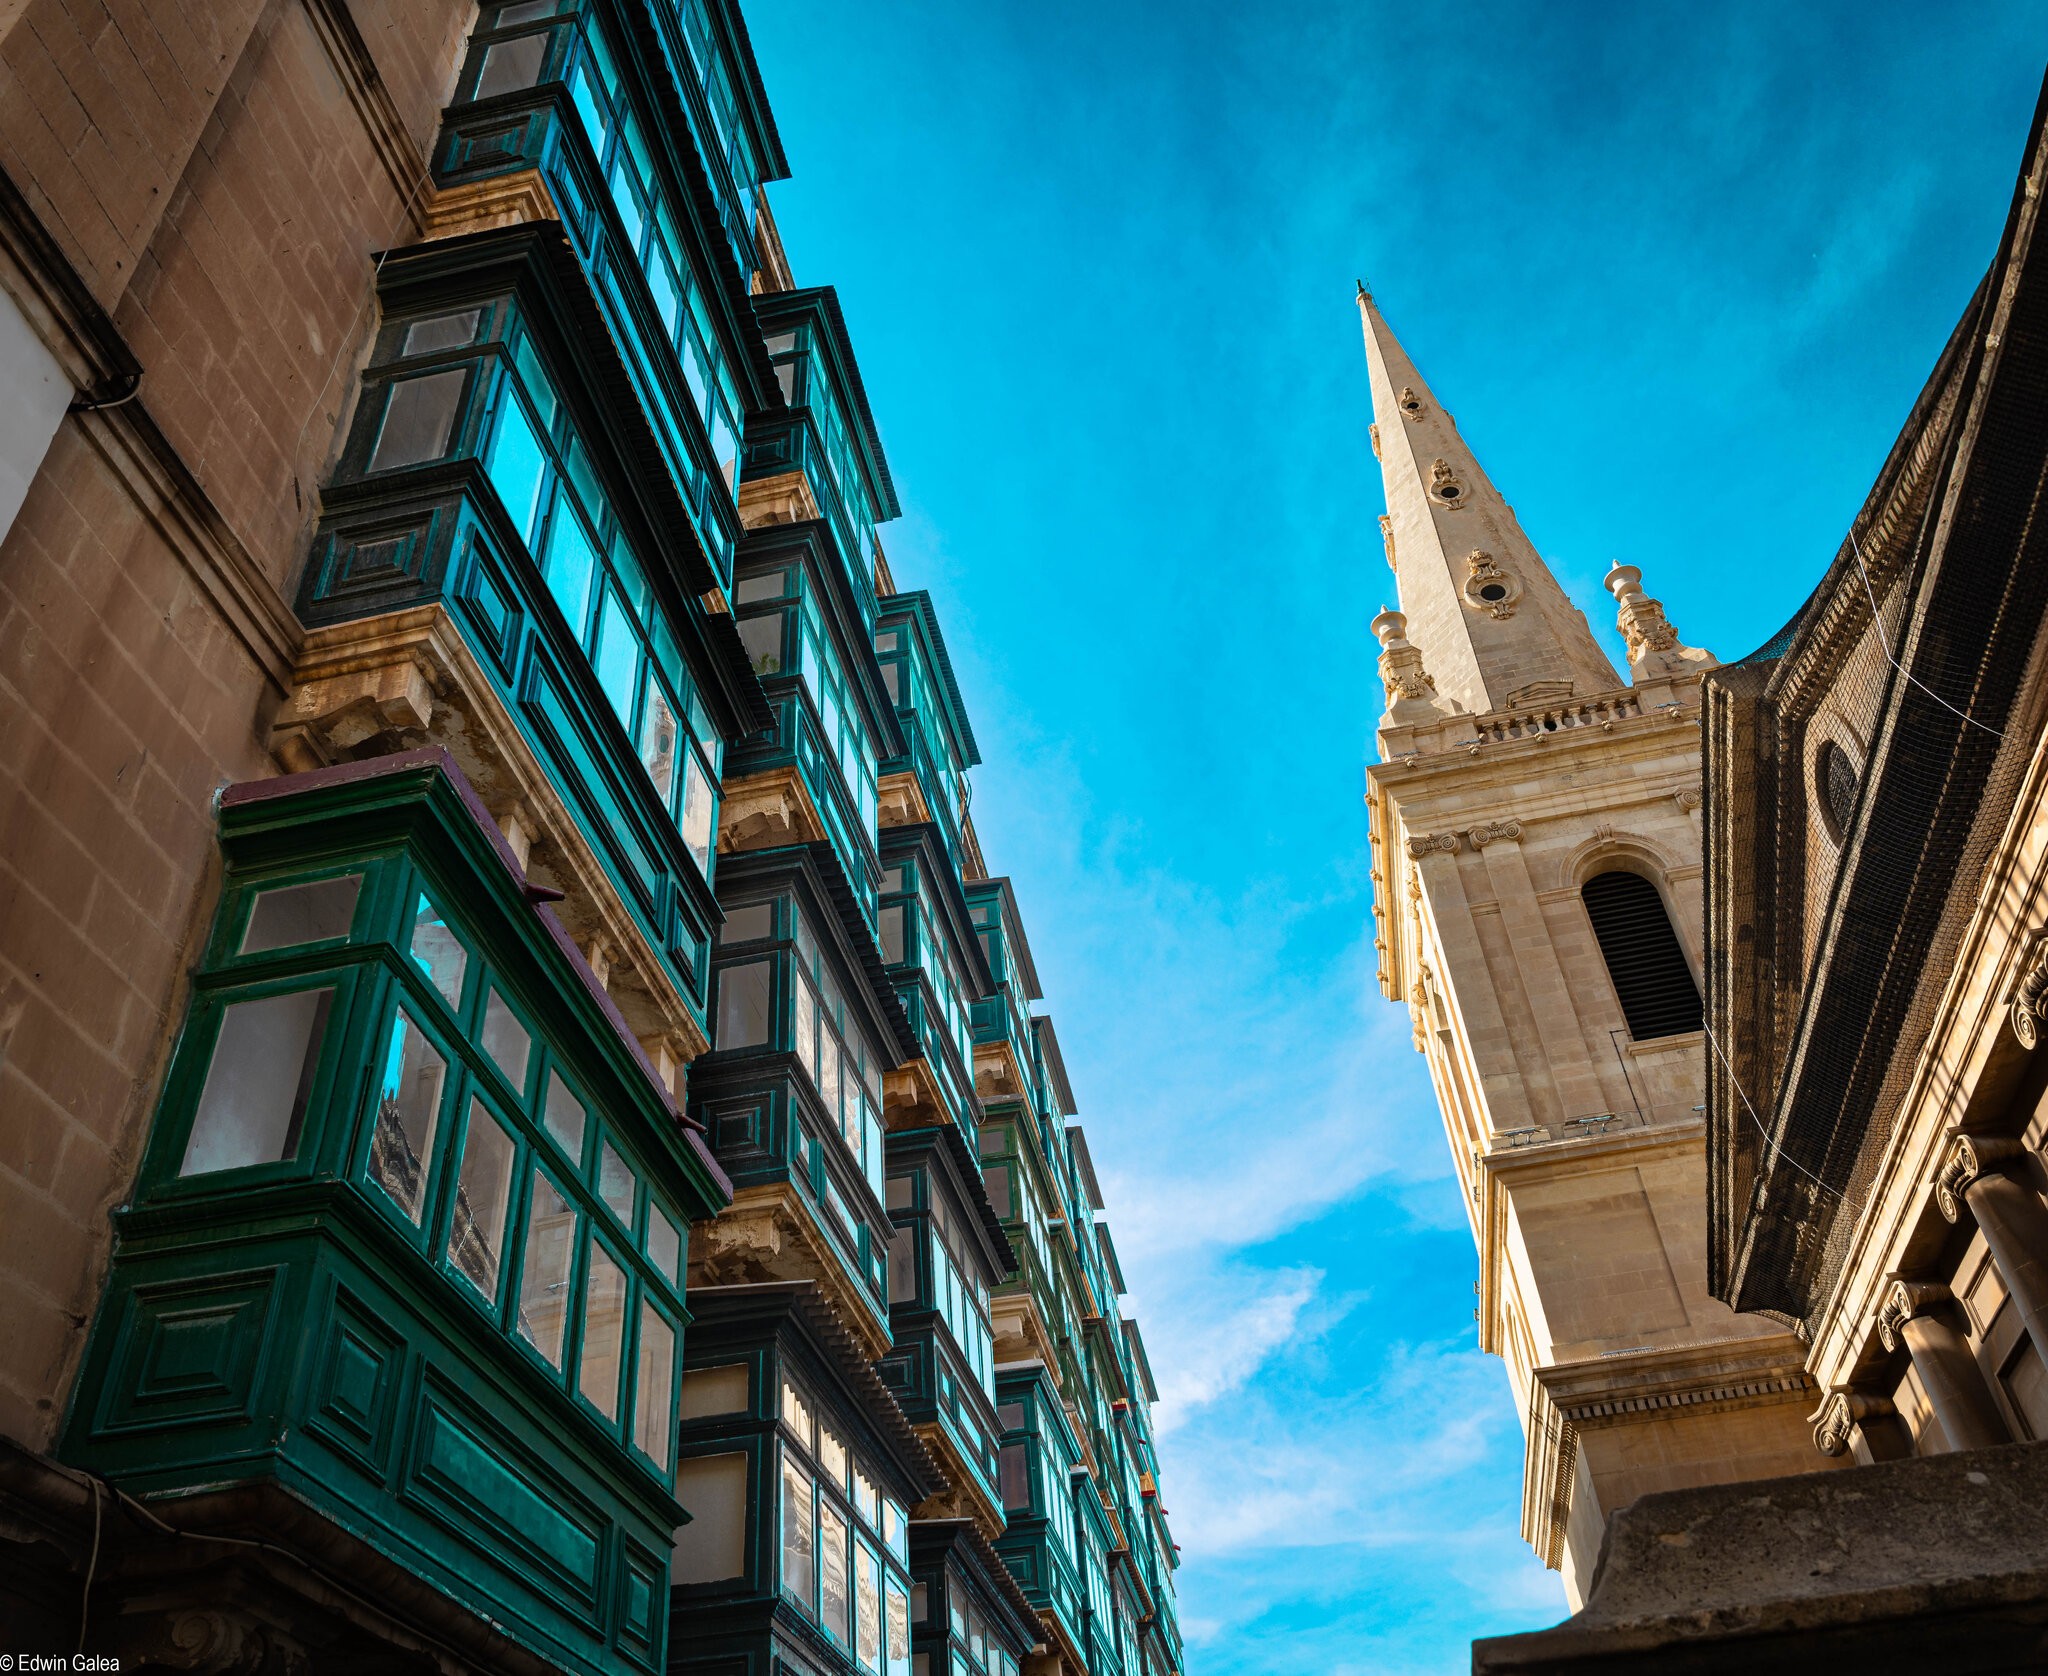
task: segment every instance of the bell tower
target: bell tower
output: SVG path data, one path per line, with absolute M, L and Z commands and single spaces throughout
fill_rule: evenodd
M 1367 781 L 1381 991 L 1409 1007 L 1417 1050 L 1425 1055 L 1478 1250 L 1477 1317 L 1481 1346 L 1503 1357 L 1526 1430 L 1522 1533 L 1581 1603 L 1609 1513 L 1648 1491 L 1809 1470 L 1818 1465 L 1805 1418 L 1818 1404 L 1797 1339 L 1773 1322 L 1734 1313 L 1707 1293 L 1701 974 L 1700 677 L 1716 660 L 1682 642 L 1630 564 L 1607 576 L 1630 663 L 1619 675 L 1361 285 L 1359 298 L 1387 511 L 1381 523 L 1400 607 L 1374 620 L 1387 703 Z

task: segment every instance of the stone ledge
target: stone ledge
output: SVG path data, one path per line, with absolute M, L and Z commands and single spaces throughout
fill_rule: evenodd
M 1855 1668 L 1859 1672 L 2018 1672 L 2048 1667 L 2048 1444 L 2020 1444 L 1989 1450 L 1649 1495 L 1616 1513 L 1610 1521 L 1586 1608 L 1554 1629 L 1474 1642 L 1474 1676 L 1616 1676 L 1627 1671 L 1676 1676 L 1740 1669 L 1746 1676 Z

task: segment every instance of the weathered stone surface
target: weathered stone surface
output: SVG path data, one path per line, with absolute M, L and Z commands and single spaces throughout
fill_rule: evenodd
M 2048 1669 L 2048 1446 L 2022 1443 L 1990 1450 L 1899 1460 L 1840 1474 L 1810 1474 L 1648 1495 L 1612 1516 L 1586 1608 L 1553 1629 L 1474 1643 L 1474 1676 L 1564 1676 L 1569 1673 L 1744 1671 L 1997 1672 Z

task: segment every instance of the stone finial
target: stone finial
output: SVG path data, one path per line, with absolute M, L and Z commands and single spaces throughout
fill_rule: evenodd
M 1893 1404 L 1883 1397 L 1847 1389 L 1839 1389 L 1829 1393 L 1815 1414 L 1809 1417 L 1816 1447 L 1824 1456 L 1839 1457 L 1849 1449 L 1855 1429 L 1866 1420 L 1890 1415 L 1896 1412 Z
M 1406 639 L 1406 617 L 1402 612 L 1391 610 L 1381 612 L 1370 625 L 1382 648 L 1378 668 L 1386 690 L 1388 707 L 1382 726 L 1426 724 L 1443 719 L 1447 713 L 1437 701 L 1435 683 L 1423 667 L 1421 651 Z
M 2010 1138 L 1986 1137 L 1957 1133 L 1952 1135 L 1935 1179 L 1935 1194 L 1938 1207 L 1947 1221 L 1953 1224 L 1959 1221 L 1968 1187 L 1980 1178 L 2021 1157 L 2026 1149 L 2021 1143 Z
M 1908 1321 L 1928 1313 L 1951 1300 L 1952 1294 L 1946 1285 L 1936 1282 L 1917 1282 L 1894 1278 L 1886 1288 L 1875 1318 L 1880 1337 L 1887 1352 L 1898 1349 L 1900 1333 Z
M 1608 572 L 1604 582 L 1618 604 L 1617 626 L 1626 643 L 1632 680 L 1638 684 L 1646 678 L 1703 670 L 1717 666 L 1718 661 L 1703 650 L 1684 645 L 1666 617 L 1661 602 L 1646 595 L 1641 586 L 1641 570 L 1636 566 L 1617 563 Z

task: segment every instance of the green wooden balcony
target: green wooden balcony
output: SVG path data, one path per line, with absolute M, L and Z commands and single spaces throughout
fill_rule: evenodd
M 912 1634 L 920 1668 L 949 1675 L 962 1670 L 989 1676 L 1018 1676 L 1033 1648 L 1045 1639 L 1036 1611 L 973 1519 L 920 1519 L 911 1526 L 910 1563 L 914 1581 Z
M 995 1547 L 1027 1599 L 1040 1614 L 1050 1642 L 1079 1669 L 1091 1669 L 1087 1656 L 1087 1599 L 1083 1577 L 1074 1485 L 1081 1454 L 1060 1399 L 1056 1373 L 1041 1364 L 1023 1363 L 1004 1368 L 997 1376 L 998 1416 L 1003 1428 L 998 1475 L 1007 1528 Z
M 685 1516 L 673 1496 L 675 1396 L 684 1332 L 683 1229 L 725 1203 L 727 1183 L 477 802 L 444 754 L 425 751 L 228 789 L 221 806 L 224 885 L 131 1203 L 117 1212 L 113 1266 L 62 1436 L 62 1458 L 102 1473 L 176 1524 L 189 1503 L 216 1528 L 280 1490 L 566 1670 L 660 1669 L 666 1633 L 664 1582 L 672 1533 Z
M 877 918 L 881 954 L 922 1050 L 916 1061 L 899 1068 L 888 1081 L 888 1121 L 891 1129 L 949 1123 L 971 1147 L 979 1110 L 975 1088 L 972 1027 L 973 1007 L 993 989 L 955 866 L 932 822 L 884 827 L 882 836 L 883 874 Z
M 977 937 L 996 988 L 993 994 L 974 1002 L 973 1021 L 976 1090 L 985 1104 L 998 1101 L 1031 1102 L 1037 1086 L 1029 1007 L 1043 995 L 1010 880 L 1001 877 L 967 881 L 965 891 Z

